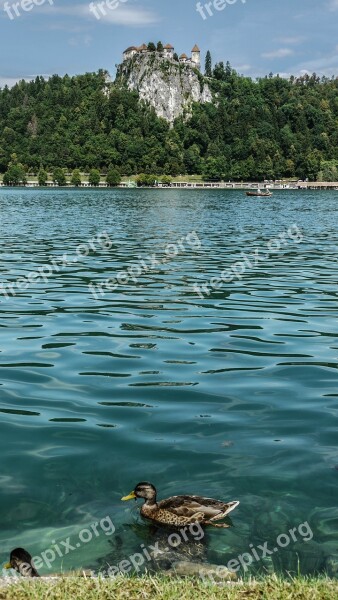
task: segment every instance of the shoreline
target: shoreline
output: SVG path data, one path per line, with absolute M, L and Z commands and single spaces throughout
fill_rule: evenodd
M 176 576 L 160 575 L 146 575 L 138 577 L 126 576 L 121 576 L 111 579 L 70 577 L 27 579 L 20 579 L 11 585 L 3 585 L 0 578 L 0 600 L 30 600 L 33 596 L 35 600 L 43 600 L 48 597 L 52 600 L 72 600 L 79 597 L 91 600 L 99 600 L 103 598 L 113 598 L 117 600 L 128 598 L 138 600 L 143 596 L 155 600 L 175 600 L 180 597 L 186 600 L 203 600 L 207 597 L 211 600 L 241 600 L 244 596 L 254 600 L 261 600 L 261 598 L 278 598 L 278 600 L 287 600 L 294 597 L 300 600 L 307 600 L 311 598 L 315 600 L 335 600 L 338 595 L 338 581 L 324 576 L 312 577 L 306 577 L 298 576 L 285 578 L 275 575 L 268 575 L 261 578 L 252 578 L 235 582 L 226 581 L 216 582 L 194 578 L 180 578 Z
M 232 182 L 227 183 L 221 182 L 217 183 L 207 182 L 203 183 L 181 182 L 174 182 L 170 185 L 142 186 L 138 187 L 124 182 L 117 186 L 109 186 L 103 183 L 97 186 L 94 186 L 85 181 L 79 186 L 75 186 L 70 184 L 63 186 L 51 183 L 45 186 L 39 186 L 37 182 L 29 181 L 26 185 L 9 186 L 0 182 L 0 190 L 13 189 L 26 189 L 53 190 L 60 189 L 64 190 L 68 189 L 77 190 L 117 190 L 140 190 L 144 189 L 159 190 L 206 190 L 239 191 L 256 191 L 260 189 L 264 191 L 268 189 L 273 192 L 278 191 L 300 191 L 309 190 L 313 191 L 324 190 L 338 191 L 338 182 L 300 182 L 291 184 L 283 183 L 279 184 L 253 183 L 242 183 Z

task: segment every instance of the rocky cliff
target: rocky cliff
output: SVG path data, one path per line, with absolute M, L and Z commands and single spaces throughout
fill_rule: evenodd
M 164 118 L 172 124 L 177 117 L 184 115 L 188 116 L 191 112 L 191 107 L 193 102 L 203 103 L 212 102 L 212 94 L 207 83 L 198 70 L 189 65 L 181 64 L 173 60 L 166 59 L 157 53 L 138 54 L 119 66 L 117 79 L 131 90 L 137 91 L 141 99 L 153 106 L 158 116 Z

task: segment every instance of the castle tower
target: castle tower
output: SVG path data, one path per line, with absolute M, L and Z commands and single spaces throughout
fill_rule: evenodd
M 138 51 L 136 47 L 135 46 L 131 46 L 124 51 L 123 55 L 123 59 L 124 61 L 129 59 L 133 57 L 137 52 Z
M 174 47 L 170 44 L 168 44 L 164 46 L 164 56 L 167 58 L 172 59 L 174 54 Z
M 200 69 L 201 65 L 201 53 L 199 47 L 196 45 L 195 45 L 192 50 L 192 52 L 191 61 L 196 68 Z
M 148 52 L 148 48 L 146 44 L 142 44 L 141 46 L 137 48 L 137 51 L 143 54 L 144 54 Z

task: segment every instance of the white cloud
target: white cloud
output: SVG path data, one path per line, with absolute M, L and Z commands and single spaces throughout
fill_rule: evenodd
M 338 9 L 338 0 L 330 0 L 329 9 L 332 11 L 337 11 Z
M 261 54 L 262 57 L 271 59 L 276 58 L 284 58 L 290 56 L 294 54 L 294 50 L 287 48 L 281 48 L 277 50 Z
M 89 31 L 89 27 L 87 24 L 83 25 L 73 25 L 64 21 L 60 22 L 57 22 L 45 24 L 44 22 L 44 28 L 48 28 L 48 29 L 53 31 L 57 31 L 61 30 L 61 31 L 70 33 L 71 34 L 78 34 Z
M 6 85 L 10 88 L 20 81 L 23 80 L 28 81 L 26 82 L 32 81 L 38 76 L 36 75 L 24 75 L 16 77 L 10 77 L 2 76 L 0 73 L 0 88 L 2 88 L 6 86 Z M 43 77 L 47 80 L 50 76 L 49 74 L 45 74 L 43 75 L 39 74 L 39 76 Z
M 250 71 L 252 67 L 248 64 L 243 64 L 241 65 L 237 65 L 239 66 L 234 65 L 234 69 L 239 73 L 242 73 Z
M 20 77 L 17 78 L 13 77 L 5 77 L 0 75 L 0 88 L 2 88 L 6 86 L 6 85 L 9 87 L 13 87 L 16 83 L 22 79 L 24 78 Z
M 320 76 L 324 75 L 330 77 L 333 75 L 338 74 L 338 53 L 336 49 L 336 52 L 330 56 L 323 56 L 320 58 L 304 62 L 300 64 L 295 67 L 296 72 L 301 72 L 303 71 L 311 74 L 315 72 Z
M 301 43 L 307 39 L 303 36 L 296 36 L 294 37 L 283 37 L 279 39 L 280 42 L 284 44 L 291 45 L 297 45 Z
M 79 35 L 71 37 L 68 42 L 70 46 L 90 46 L 93 38 L 89 35 L 85 35 Z
M 44 5 L 35 8 L 35 12 L 39 12 L 42 14 L 49 15 L 50 17 L 65 16 L 75 17 L 79 19 L 85 19 L 95 24 L 112 24 L 133 27 L 140 27 L 156 23 L 160 20 L 157 15 L 151 11 L 140 7 L 140 8 L 126 4 L 120 4 L 114 9 L 110 9 L 106 3 L 100 2 L 93 2 L 86 4 L 76 4 L 72 6 L 56 6 Z M 96 11 L 90 10 L 90 6 L 97 7 L 98 4 L 104 5 L 102 12 L 99 8 Z M 96 12 L 100 18 L 95 17 Z

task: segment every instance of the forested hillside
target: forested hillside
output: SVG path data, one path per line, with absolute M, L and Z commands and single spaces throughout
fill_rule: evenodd
M 22 81 L 11 89 L 5 88 L 0 91 L 0 171 L 5 172 L 14 152 L 27 170 L 36 172 L 42 167 L 50 171 L 56 167 L 86 170 L 97 168 L 104 172 L 111 166 L 116 167 L 123 176 L 142 172 L 171 175 L 186 174 L 202 174 L 207 179 L 270 179 L 283 177 L 338 179 L 338 79 L 319 79 L 316 75 L 287 80 L 271 76 L 255 81 L 239 75 L 227 64 L 220 63 L 209 73 L 208 82 L 214 94 L 214 103 L 202 105 L 196 104 L 191 119 L 179 118 L 172 128 L 155 114 L 154 110 L 139 102 L 137 94 L 115 84 L 107 84 L 107 73 L 103 71 L 73 77 L 56 75 L 47 80 L 40 77 L 30 83 Z

